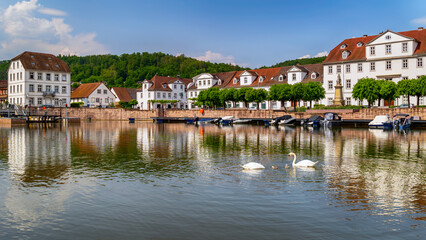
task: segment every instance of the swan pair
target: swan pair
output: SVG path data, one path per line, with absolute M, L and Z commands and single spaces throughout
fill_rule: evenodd
M 292 165 L 294 167 L 313 167 L 319 162 L 313 162 L 309 160 L 303 160 L 297 163 L 296 162 L 296 158 L 297 158 L 295 153 L 290 153 L 289 155 L 289 159 L 292 156 L 294 156 L 294 159 Z M 258 170 L 266 168 L 261 164 L 255 162 L 251 162 L 241 166 L 246 170 Z

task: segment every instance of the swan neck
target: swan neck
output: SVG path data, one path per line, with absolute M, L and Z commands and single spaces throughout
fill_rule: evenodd
M 293 153 L 291 154 L 294 158 L 292 164 L 294 167 L 296 160 L 296 154 Z

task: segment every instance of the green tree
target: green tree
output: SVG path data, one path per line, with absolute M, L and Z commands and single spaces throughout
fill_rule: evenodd
M 247 107 L 246 93 L 251 90 L 251 88 L 245 87 L 244 87 L 239 89 L 234 93 L 234 97 L 235 101 L 240 102 L 244 102 L 244 107 L 248 108 Z
M 221 104 L 226 108 L 226 102 L 233 101 L 234 101 L 233 92 L 229 91 L 233 88 L 229 89 L 224 89 L 220 90 L 220 94 L 219 96 Z
M 398 82 L 397 87 L 397 94 L 400 96 L 407 96 L 408 100 L 408 105 L 411 106 L 410 100 L 410 96 L 414 96 L 416 93 L 416 89 L 415 80 L 411 79 L 406 79 Z
M 303 100 L 305 95 L 306 89 L 306 85 L 303 83 L 297 83 L 293 85 L 292 90 L 292 101 L 296 102 L 298 104 L 294 106 L 296 107 L 300 105 L 300 100 Z
M 312 101 L 318 101 L 321 99 L 325 98 L 325 90 L 320 82 L 308 82 L 305 86 L 305 93 L 303 99 L 304 101 L 308 101 L 310 102 L 310 106 L 312 109 Z
M 354 98 L 362 101 L 362 100 L 366 99 L 370 108 L 371 104 L 379 98 L 380 91 L 380 87 L 376 80 L 372 78 L 361 78 L 355 85 L 352 93 L 353 97 Z
M 211 103 L 214 108 L 221 104 L 220 95 L 220 91 L 218 87 L 213 87 L 206 90 L 207 97 L 207 101 Z
M 197 97 L 197 102 L 201 104 L 203 106 L 207 106 L 208 102 L 208 92 L 207 94 L 206 90 L 201 90 L 203 91 L 200 91 Z
M 231 101 L 233 105 L 234 108 L 236 105 L 236 100 L 235 96 L 237 91 L 239 91 L 235 88 L 231 88 L 229 89 L 228 90 L 228 94 L 230 95 L 228 101 Z
M 259 104 L 267 99 L 268 93 L 266 90 L 262 89 L 249 89 L 251 90 L 247 91 L 245 97 L 247 102 L 256 102 L 257 104 L 257 109 L 259 109 Z
M 392 101 L 396 99 L 397 95 L 397 84 L 392 81 L 385 81 L 381 84 L 380 91 L 380 96 L 384 99 L 388 101 L 390 107 Z
M 426 76 L 424 75 L 420 77 L 417 79 L 412 80 L 414 81 L 413 86 L 414 84 L 414 94 L 417 98 L 417 106 L 421 105 L 420 104 L 420 98 L 424 96 L 426 96 Z
M 133 108 L 134 106 L 138 105 L 138 101 L 135 99 L 131 99 L 133 100 L 130 100 L 128 104 Z

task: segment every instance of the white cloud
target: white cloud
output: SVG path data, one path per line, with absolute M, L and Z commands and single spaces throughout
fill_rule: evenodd
M 48 8 L 40 8 L 39 10 L 38 8 L 38 12 L 42 13 L 43 14 L 55 16 L 65 16 L 68 14 L 65 12 L 60 10 Z
M 328 51 L 322 51 L 324 52 L 320 52 L 313 56 L 314 57 L 323 57 L 328 55 Z
M 328 55 L 328 51 L 322 51 L 324 52 L 320 52 L 313 56 L 312 56 L 309 54 L 307 54 L 303 56 L 298 58 L 298 59 L 311 58 L 321 57 L 326 56 Z
M 204 56 L 194 57 L 195 59 L 203 61 L 208 61 L 218 63 L 228 63 L 234 65 L 236 65 L 235 61 L 235 57 L 231 56 L 225 56 L 219 53 L 215 53 L 211 51 L 207 51 Z
M 411 21 L 413 24 L 422 25 L 426 25 L 426 15 L 425 17 L 414 19 Z
M 301 57 L 298 58 L 298 59 L 311 58 L 311 55 L 307 54 L 308 55 L 305 55 Z
M 0 18 L 0 31 L 4 32 L 0 46 L 0 55 L 4 55 L 12 57 L 26 50 L 33 51 L 37 51 L 55 54 L 72 54 L 77 55 L 100 54 L 108 53 L 104 45 L 95 40 L 96 34 L 94 33 L 72 35 L 73 28 L 69 25 L 65 23 L 63 18 L 55 18 L 49 19 L 35 16 L 38 11 L 49 15 L 62 16 L 67 14 L 59 10 L 44 8 L 42 5 L 38 4 L 38 0 L 31 0 L 27 1 L 22 1 L 10 6 L 1 13 Z

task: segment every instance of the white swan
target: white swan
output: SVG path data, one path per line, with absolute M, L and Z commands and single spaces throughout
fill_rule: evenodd
M 261 164 L 255 162 L 251 162 L 249 163 L 248 163 L 242 166 L 244 169 L 249 170 L 258 170 L 266 168 Z
M 292 165 L 294 167 L 314 167 L 316 163 L 318 163 L 318 161 L 316 162 L 313 162 L 309 160 L 303 160 L 297 163 L 295 163 L 296 161 L 296 154 L 294 153 L 289 153 L 289 159 L 293 154 L 294 158 Z

